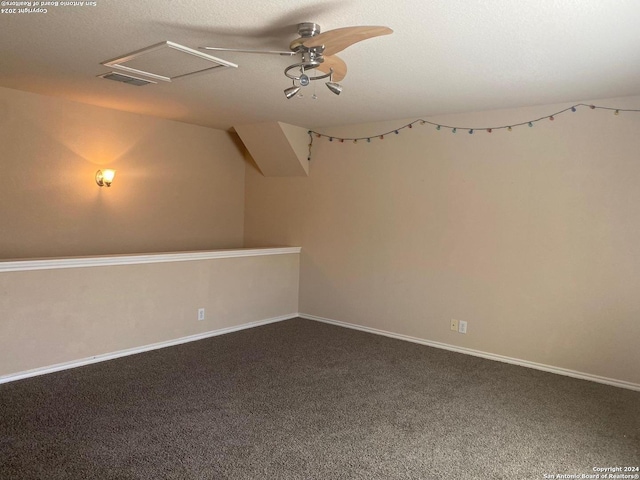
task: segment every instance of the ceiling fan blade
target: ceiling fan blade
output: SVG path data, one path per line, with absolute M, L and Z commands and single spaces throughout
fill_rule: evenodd
M 295 52 L 289 51 L 264 50 L 250 49 L 223 48 L 221 47 L 199 47 L 199 49 L 212 51 L 233 52 L 242 53 L 265 54 L 275 54 L 285 56 L 290 56 L 295 55 Z
M 346 64 L 343 60 L 336 56 L 328 56 L 324 55 L 324 62 L 320 64 L 316 69 L 324 73 L 329 73 L 332 68 L 333 70 L 332 81 L 336 82 L 340 82 L 345 77 L 347 72 L 347 68 Z
M 374 37 L 393 33 L 393 30 L 384 26 L 357 26 L 353 27 L 345 27 L 336 29 L 321 33 L 303 41 L 303 45 L 308 48 L 318 47 L 324 45 L 324 55 L 333 55 L 358 42 Z

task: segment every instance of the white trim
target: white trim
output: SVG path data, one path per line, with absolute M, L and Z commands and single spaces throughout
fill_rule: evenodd
M 640 391 L 640 384 L 610 378 L 567 369 L 524 360 L 457 346 L 439 342 L 431 341 L 359 325 L 308 314 L 300 313 L 299 317 L 343 327 L 380 335 L 433 347 L 507 363 L 552 373 L 595 382 L 632 390 Z
M 176 252 L 152 254 L 111 256 L 79 257 L 7 261 L 0 261 L 0 273 L 18 271 L 23 271 L 72 268 L 144 264 L 215 259 L 288 254 L 299 254 L 302 247 L 282 247 L 278 248 L 242 249 L 187 252 Z
M 69 369 L 145 352 L 208 338 L 268 324 L 287 320 L 298 317 L 297 313 L 290 314 L 257 321 L 252 322 L 193 335 L 147 345 L 94 356 L 86 358 L 53 365 L 7 375 L 0 376 L 0 384 L 6 383 L 32 377 Z
M 217 68 L 224 67 L 229 67 L 238 68 L 237 64 L 227 61 L 170 41 L 164 41 L 122 56 L 102 63 L 102 65 L 167 82 L 171 82 L 175 79 L 210 71 Z M 170 77 L 137 69 L 123 64 L 148 53 L 160 50 L 167 48 L 173 49 L 194 56 L 198 57 L 214 64 L 214 66 Z

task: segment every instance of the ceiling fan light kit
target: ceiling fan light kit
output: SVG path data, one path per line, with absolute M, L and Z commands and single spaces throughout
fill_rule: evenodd
M 291 98 L 296 95 L 300 91 L 300 87 L 294 84 L 293 86 L 288 88 L 284 90 L 285 95 L 287 99 Z
M 326 85 L 329 90 L 335 94 L 338 95 L 342 92 L 342 86 L 339 84 L 334 82 L 328 81 L 330 82 L 326 82 Z
M 285 68 L 284 72 L 285 76 L 293 81 L 293 85 L 285 89 L 284 93 L 287 99 L 303 95 L 299 93 L 301 88 L 309 86 L 314 81 L 329 79 L 325 84 L 332 93 L 339 95 L 343 88 L 339 83 L 346 75 L 347 68 L 345 62 L 338 58 L 335 54 L 356 43 L 373 37 L 393 33 L 390 28 L 381 26 L 369 26 L 347 27 L 332 30 L 322 33 L 319 25 L 311 21 L 298 24 L 297 31 L 300 37 L 289 44 L 290 51 L 254 50 L 213 47 L 200 47 L 201 49 L 242 53 L 259 53 L 285 55 L 289 56 L 300 55 L 302 60 Z M 306 71 L 313 71 L 311 75 Z M 317 98 L 314 92 L 313 99 Z

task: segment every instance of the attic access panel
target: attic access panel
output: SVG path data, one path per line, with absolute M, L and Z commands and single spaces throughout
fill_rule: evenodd
M 170 82 L 176 79 L 206 72 L 216 69 L 231 67 L 237 68 L 238 65 L 181 45 L 169 41 L 165 41 L 102 63 L 105 66 L 148 77 L 161 81 Z

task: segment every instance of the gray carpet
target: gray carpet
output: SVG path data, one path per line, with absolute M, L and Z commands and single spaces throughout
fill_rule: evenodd
M 0 385 L 0 479 L 518 479 L 543 479 L 545 474 L 593 474 L 593 467 L 640 466 L 640 393 L 427 347 L 302 319 L 297 319 L 21 381 Z

